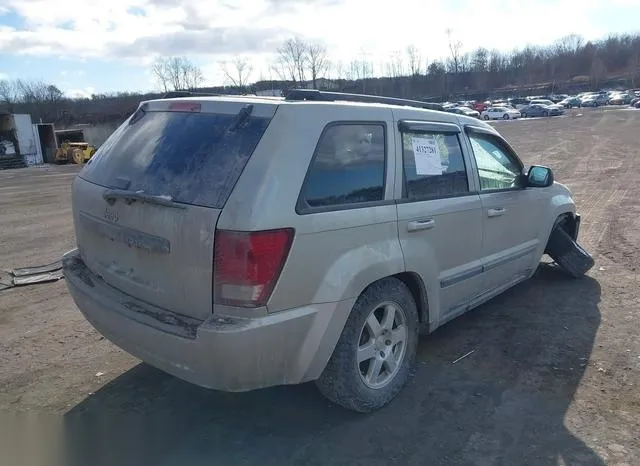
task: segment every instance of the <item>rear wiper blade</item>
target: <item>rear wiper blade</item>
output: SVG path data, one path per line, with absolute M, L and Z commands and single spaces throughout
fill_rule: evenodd
M 130 204 L 137 201 L 173 208 L 186 209 L 185 205 L 173 201 L 173 199 L 169 196 L 161 196 L 148 194 L 141 191 L 135 191 L 116 189 L 107 189 L 102 196 L 111 206 L 116 200 L 121 199 Z

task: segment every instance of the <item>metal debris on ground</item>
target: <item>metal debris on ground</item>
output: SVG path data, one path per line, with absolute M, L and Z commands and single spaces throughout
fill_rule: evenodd
M 6 289 L 18 286 L 23 286 L 41 283 L 56 281 L 63 278 L 62 264 L 60 260 L 52 263 L 40 266 L 27 267 L 14 269 L 7 272 L 0 272 L 0 291 Z
M 471 351 L 460 357 L 452 362 L 452 364 L 455 364 L 465 358 L 474 353 L 476 351 L 475 349 Z

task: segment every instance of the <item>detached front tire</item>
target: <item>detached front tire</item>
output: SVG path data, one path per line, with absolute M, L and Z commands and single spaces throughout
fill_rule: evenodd
M 579 278 L 585 275 L 594 265 L 594 260 L 590 254 L 585 250 L 563 229 L 561 225 L 557 225 L 552 232 L 547 246 L 546 251 L 549 255 L 561 268 L 566 274 L 573 278 Z
M 339 340 L 328 363 L 316 384 L 320 392 L 331 401 L 348 409 L 364 413 L 373 411 L 382 407 L 391 401 L 405 385 L 415 358 L 418 340 L 418 313 L 416 304 L 408 287 L 401 281 L 395 278 L 389 277 L 370 285 L 358 298 L 348 318 Z

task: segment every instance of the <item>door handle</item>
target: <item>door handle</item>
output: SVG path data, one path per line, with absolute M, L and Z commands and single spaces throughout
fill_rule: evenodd
M 504 208 L 494 208 L 492 209 L 488 209 L 487 213 L 488 217 L 497 217 L 503 215 L 506 211 L 506 209 Z
M 410 221 L 407 225 L 407 231 L 411 232 L 430 229 L 435 226 L 435 219 L 426 219 L 424 220 Z

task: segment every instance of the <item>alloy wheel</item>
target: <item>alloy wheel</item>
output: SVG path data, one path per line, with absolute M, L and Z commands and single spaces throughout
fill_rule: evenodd
M 405 311 L 398 304 L 391 302 L 386 302 L 373 309 L 365 321 L 361 330 L 357 350 L 357 359 L 358 369 L 362 382 L 371 389 L 381 389 L 390 383 L 397 373 L 402 363 L 406 349 L 408 334 Z

